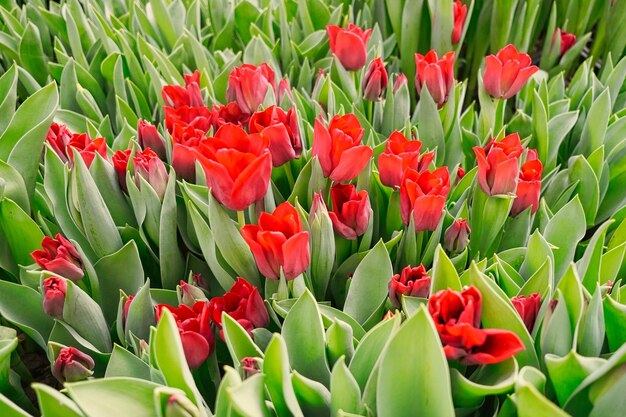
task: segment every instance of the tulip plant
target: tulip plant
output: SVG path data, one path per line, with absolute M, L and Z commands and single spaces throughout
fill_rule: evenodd
M 325 0 L 297 1 L 102 0 L 0 1 L 0 416 L 86 417 L 133 416 L 193 417 L 264 416 L 621 416 L 626 382 L 626 141 L 626 1 Z

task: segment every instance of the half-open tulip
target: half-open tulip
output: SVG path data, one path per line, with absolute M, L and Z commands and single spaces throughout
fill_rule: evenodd
M 280 166 L 289 161 L 299 157 L 302 151 L 302 145 L 295 108 L 291 108 L 286 113 L 282 108 L 275 106 L 271 106 L 263 111 L 255 113 L 251 116 L 249 123 L 249 131 L 251 134 L 258 133 L 269 138 L 269 149 L 272 156 L 272 163 L 275 167 Z
M 107 153 L 107 144 L 105 138 L 97 138 L 92 140 L 87 133 L 78 134 L 70 132 L 66 126 L 55 123 L 50 126 L 46 139 L 50 146 L 64 163 L 70 162 L 73 165 L 74 151 L 75 149 L 80 155 L 88 168 L 94 159 L 97 152 L 106 159 Z
M 516 196 L 511 209 L 511 215 L 515 216 L 524 211 L 527 207 L 531 207 L 531 213 L 535 213 L 538 209 L 541 190 L 542 168 L 542 164 L 540 160 L 536 158 L 535 153 L 529 151 L 527 160 L 521 167 L 519 174 L 519 179 L 516 190 Z
M 261 274 L 270 279 L 279 279 L 281 268 L 287 280 L 293 279 L 306 270 L 310 263 L 309 232 L 303 231 L 301 221 L 297 211 L 288 201 L 276 207 L 273 214 L 263 213 L 259 216 L 258 225 L 246 225 L 241 229 L 241 233 L 251 250 Z
M 440 107 L 447 101 L 448 96 L 454 85 L 454 52 L 449 52 L 439 58 L 435 50 L 431 50 L 425 55 L 415 54 L 416 73 L 415 80 L 415 84 L 418 94 L 421 94 L 423 86 L 426 86 L 435 103 Z
M 201 142 L 206 139 L 205 132 L 188 125 L 177 124 L 173 126 L 172 136 L 173 142 L 172 165 L 178 176 L 186 181 L 193 182 L 196 176 L 195 169 L 196 154 L 195 150 Z
M 228 85 L 226 93 L 226 97 L 229 102 L 236 101 L 243 112 L 249 114 L 256 112 L 259 107 L 263 102 L 270 86 L 275 93 L 275 73 L 267 63 L 263 63 L 258 66 L 247 64 L 234 68 L 231 72 L 228 79 Z
M 228 314 L 250 333 L 253 329 L 266 327 L 269 323 L 269 316 L 263 300 L 259 293 L 258 289 L 243 278 L 239 277 L 231 289 L 222 296 L 212 298 L 209 304 L 209 308 L 212 321 L 222 332 L 222 313 Z
M 450 189 L 450 182 L 449 173 L 447 167 L 441 167 L 431 172 L 427 170 L 420 173 L 412 169 L 406 169 L 400 188 L 400 205 L 402 218 L 406 226 L 410 223 L 411 214 L 413 217 L 415 230 L 418 232 L 435 230 L 444 212 L 446 199 Z
M 422 142 L 418 140 L 409 140 L 401 133 L 396 131 L 391 134 L 386 143 L 384 152 L 378 158 L 379 173 L 381 182 L 386 186 L 395 188 L 399 187 L 405 171 L 410 168 L 419 172 L 423 171 L 427 168 L 434 158 L 434 152 L 428 152 L 420 156 L 420 151 L 422 146 Z
M 532 332 L 541 304 L 541 293 L 534 293 L 528 296 L 521 295 L 511 298 L 511 302 L 519 314 L 529 332 Z
M 336 182 L 349 181 L 356 177 L 368 163 L 372 155 L 372 149 L 368 146 L 361 144 L 364 131 L 354 113 L 341 116 L 337 115 L 332 118 L 327 129 L 320 120 L 315 120 L 312 154 L 318 157 L 324 176 Z
M 80 381 L 86 379 L 92 375 L 95 364 L 94 360 L 88 355 L 73 347 L 62 347 L 51 369 L 52 374 L 60 383 Z
M 345 69 L 349 71 L 356 71 L 364 67 L 367 59 L 367 44 L 371 33 L 371 29 L 364 30 L 353 24 L 349 24 L 347 28 L 341 28 L 335 25 L 329 25 L 326 27 L 331 50 L 339 60 Z
M 528 54 L 518 52 L 514 45 L 509 44 L 497 53 L 497 55 L 487 55 L 485 72 L 483 76 L 484 87 L 488 94 L 495 98 L 502 99 L 508 99 L 518 93 L 532 75 L 539 70 L 537 66 L 531 65 L 532 61 Z
M 37 264 L 43 269 L 54 273 L 76 282 L 83 278 L 84 273 L 80 255 L 72 243 L 65 239 L 61 234 L 57 234 L 55 238 L 47 236 L 42 240 L 42 249 L 33 251 L 31 255 Z
M 473 149 L 477 159 L 478 169 L 478 184 L 485 193 L 489 196 L 515 193 L 518 180 L 519 166 L 519 158 L 523 151 L 519 136 L 516 132 L 507 136 L 500 141 L 493 140 L 487 145 L 486 149 L 482 147 L 474 147 Z
M 452 35 L 452 44 L 457 44 L 461 37 L 465 23 L 467 15 L 467 5 L 462 3 L 462 1 L 458 0 L 453 3 L 453 11 L 454 23 Z
M 137 137 L 139 145 L 144 149 L 148 148 L 152 149 L 161 159 L 166 159 L 166 153 L 165 142 L 155 126 L 143 120 L 139 120 L 137 130 Z
M 388 81 L 388 75 L 383 62 L 380 57 L 373 60 L 372 61 L 369 66 L 362 81 L 362 87 L 364 99 L 371 101 L 380 101 L 387 87 Z
M 420 264 L 418 267 L 412 267 L 409 265 L 402 269 L 401 273 L 393 276 L 389 282 L 388 286 L 390 302 L 398 309 L 402 308 L 402 296 L 418 297 L 423 298 L 427 298 L 430 292 L 431 277 L 428 275 L 424 266 Z
M 65 279 L 60 277 L 52 276 L 43 280 L 42 285 L 42 290 L 44 298 L 43 303 L 43 310 L 48 315 L 55 318 L 62 318 L 64 307 L 67 288 L 67 284 Z
M 204 102 L 202 96 L 199 85 L 200 81 L 200 74 L 197 70 L 192 74 L 188 74 L 184 75 L 185 86 L 173 85 L 167 85 L 162 88 L 162 95 L 166 105 L 179 108 L 184 106 L 195 107 L 199 107 L 204 106 Z
M 575 35 L 558 28 L 554 32 L 552 41 L 553 45 L 558 36 L 560 39 L 560 48 L 559 55 L 562 56 L 575 44 L 577 39 Z
M 465 219 L 461 218 L 455 220 L 446 230 L 444 234 L 444 248 L 451 253 L 457 253 L 461 252 L 466 248 L 470 241 L 469 237 L 471 230 Z
M 332 211 L 328 213 L 336 233 L 349 240 L 354 240 L 366 232 L 369 223 L 371 212 L 371 208 L 369 198 L 366 190 L 357 191 L 355 186 L 351 184 L 336 184 L 331 188 L 330 193 L 333 205 Z

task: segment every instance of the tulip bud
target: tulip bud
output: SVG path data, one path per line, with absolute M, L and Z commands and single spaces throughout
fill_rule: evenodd
M 347 28 L 341 28 L 335 25 L 327 25 L 327 31 L 330 48 L 333 53 L 337 58 L 345 69 L 349 71 L 357 71 L 364 67 L 367 57 L 367 44 L 372 31 L 371 29 L 364 30 L 353 24 L 349 24 Z
M 122 319 L 124 325 L 126 323 L 130 307 L 134 297 L 135 296 L 131 295 L 130 296 L 129 295 L 124 303 Z
M 314 277 L 313 282 L 313 288 L 316 296 L 322 298 L 325 296 L 335 259 L 335 242 L 332 222 L 325 204 L 320 193 L 314 193 L 314 197 L 309 216 L 310 232 L 311 239 L 310 243 L 311 247 L 311 276 Z
M 253 357 L 246 357 L 241 360 L 241 368 L 243 375 L 243 379 L 248 378 L 260 372 L 260 365 L 259 363 L 260 359 Z
M 382 320 L 383 321 L 391 319 L 395 316 L 393 312 L 390 310 L 388 310 L 383 317 Z
M 130 149 L 126 150 L 119 150 L 112 156 L 111 160 L 118 177 L 119 182 L 121 187 L 124 191 L 128 191 L 126 180 L 126 175 L 128 167 L 128 162 L 130 157 L 131 151 Z
M 511 302 L 519 314 L 529 332 L 532 332 L 541 304 L 541 295 L 538 293 L 534 293 L 527 297 L 523 295 L 511 298 Z
M 140 177 L 147 181 L 154 190 L 161 200 L 163 199 L 169 177 L 164 164 L 150 148 L 146 148 L 145 150 L 136 153 L 133 159 L 133 163 L 135 171 L 135 176 L 134 176 L 137 187 L 140 187 Z
M 423 264 L 413 268 L 409 265 L 402 269 L 401 274 L 397 274 L 392 277 L 388 285 L 390 301 L 395 308 L 402 308 L 402 295 L 414 297 L 427 298 L 430 290 L 431 277 L 427 275 L 426 271 Z
M 560 39 L 560 48 L 559 55 L 562 56 L 575 44 L 577 39 L 575 35 L 571 33 L 566 32 L 561 29 L 557 28 L 553 34 L 552 43 L 553 46 L 558 36 Z
M 373 60 L 370 64 L 367 71 L 364 76 L 362 82 L 363 95 L 365 100 L 374 101 L 380 101 L 387 87 L 388 81 L 388 76 L 385 67 L 381 58 L 380 57 Z
M 452 253 L 458 253 L 463 251 L 470 242 L 469 235 L 471 231 L 465 219 L 460 218 L 455 220 L 448 228 L 445 232 L 444 237 L 444 244 L 446 250 Z
M 486 65 L 483 80 L 484 87 L 487 93 L 493 97 L 499 99 L 507 99 L 512 97 L 519 92 L 533 74 L 539 70 L 537 66 L 531 65 L 532 61 L 529 55 L 524 53 L 519 53 L 513 45 L 509 44 L 495 55 L 490 55 L 486 57 Z
M 166 153 L 165 142 L 155 126 L 143 120 L 139 120 L 137 130 L 138 142 L 142 149 L 150 148 L 162 159 L 166 159 Z
M 457 169 L 457 177 L 456 175 L 457 181 L 458 181 L 462 179 L 465 175 L 466 174 L 465 169 L 459 166 Z
M 65 239 L 61 234 L 57 234 L 55 239 L 45 236 L 42 242 L 42 250 L 33 251 L 31 255 L 37 264 L 43 269 L 47 270 L 76 282 L 82 279 L 84 275 L 82 261 L 81 263 L 80 255 L 72 243 Z
M 183 395 L 173 394 L 168 398 L 167 403 L 165 407 L 164 417 L 200 417 L 201 413 L 192 401 Z
M 333 205 L 333 210 L 328 213 L 332 222 L 335 231 L 344 238 L 349 240 L 353 240 L 365 233 L 369 224 L 371 212 L 371 208 L 367 191 L 363 190 L 357 193 L 355 185 L 349 184 L 336 184 L 331 188 L 330 192 Z
M 396 94 L 399 89 L 404 85 L 408 84 L 408 82 L 407 78 L 403 73 L 399 73 L 396 77 L 393 86 L 393 93 Z
M 228 79 L 228 85 L 226 93 L 226 97 L 229 102 L 236 101 L 239 106 L 244 113 L 249 114 L 256 112 L 258 107 L 262 104 L 270 86 L 275 92 L 275 73 L 267 63 L 263 63 L 258 66 L 248 64 L 244 64 L 240 67 L 235 67 L 231 72 Z
M 52 374 L 60 383 L 69 382 L 74 382 L 86 379 L 92 375 L 95 364 L 92 358 L 84 353 L 73 347 L 65 347 L 60 350 L 52 368 Z
M 43 308 L 44 312 L 48 315 L 55 318 L 62 318 L 67 288 L 67 284 L 65 279 L 60 277 L 53 276 L 43 280 L 43 296 L 44 294 Z
M 418 94 L 421 95 L 423 86 L 427 87 L 429 93 L 437 105 L 441 108 L 448 98 L 448 96 L 454 85 L 454 52 L 449 52 L 439 58 L 433 49 L 425 55 L 415 54 L 416 71 L 415 84 Z
M 279 81 L 279 82 L 276 94 L 277 99 L 277 103 L 282 106 L 283 105 L 284 97 L 287 96 L 293 103 L 293 97 L 290 86 L 288 78 L 284 78 Z
M 461 36 L 467 15 L 467 5 L 462 3 L 460 0 L 458 0 L 453 3 L 453 9 L 454 23 L 452 35 L 452 44 L 455 45 L 460 41 Z
M 190 307 L 193 307 L 197 301 L 207 301 L 205 293 L 199 288 L 193 285 L 191 285 L 181 280 L 179 285 L 177 287 L 177 293 L 180 304 L 184 304 Z

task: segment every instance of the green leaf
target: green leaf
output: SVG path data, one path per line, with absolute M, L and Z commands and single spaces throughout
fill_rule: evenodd
M 569 415 L 545 397 L 532 385 L 523 385 L 520 389 L 516 389 L 515 397 L 516 395 L 517 412 L 519 417 L 568 417 Z
M 106 369 L 105 378 L 122 377 L 136 378 L 151 381 L 151 371 L 149 365 L 127 350 L 115 344 Z
M 247 332 L 238 322 L 225 312 L 222 312 L 222 321 L 224 336 L 227 346 L 236 369 L 240 369 L 241 361 L 247 357 L 256 357 L 263 358 L 263 354 L 253 341 Z
M 294 415 L 295 416 L 303 416 L 297 401 L 291 380 L 288 354 L 287 347 L 283 338 L 275 333 L 266 349 L 263 364 L 263 372 L 265 376 L 265 381 L 269 396 L 273 404 L 279 417 Z
M 609 351 L 615 351 L 626 342 L 626 306 L 617 302 L 611 297 L 605 297 L 603 303 L 606 329 L 606 333 L 608 341 Z
M 4 132 L 15 112 L 15 107 L 17 100 L 17 83 L 18 79 L 17 66 L 13 64 L 0 78 L 0 97 L 2 97 L 0 104 L 0 135 Z
M 63 310 L 63 321 L 73 328 L 79 335 L 85 339 L 101 352 L 105 353 L 110 352 L 112 348 L 109 328 L 99 305 L 83 290 L 77 285 L 70 280 L 66 280 L 67 290 Z
M 4 417 L 32 417 L 32 416 L 20 408 L 14 403 L 1 393 L 0 394 L 0 414 Z
M 331 396 L 331 416 L 336 416 L 340 410 L 350 413 L 358 413 L 361 409 L 361 394 L 359 386 L 347 367 L 343 358 L 340 358 L 335 364 L 331 376 L 330 388 Z
M 439 244 L 434 256 L 433 267 L 431 273 L 432 277 L 431 286 L 431 293 L 435 293 L 438 291 L 446 289 L 452 289 L 456 291 L 462 291 L 462 286 L 456 269 L 443 249 Z
M 177 220 L 177 211 L 175 190 L 176 184 L 176 175 L 173 169 L 170 169 L 169 177 L 160 212 L 159 229 L 159 258 L 161 273 L 161 281 L 163 288 L 170 289 L 174 289 L 184 274 L 184 261 L 178 245 Z
M 0 225 L 11 251 L 12 256 L 15 262 L 20 265 L 29 265 L 33 263 L 31 255 L 32 252 L 41 248 L 41 244 L 44 236 L 39 228 L 29 215 L 25 212 L 13 201 L 7 198 L 0 200 Z
M 71 417 L 86 417 L 74 402 L 60 392 L 49 386 L 39 383 L 34 383 L 32 386 L 36 393 L 39 406 L 41 412 L 44 417 L 54 417 L 58 416 Z
M 256 374 L 244 380 L 240 385 L 228 389 L 228 393 L 231 398 L 232 410 L 232 414 L 235 415 L 261 417 L 269 417 L 270 413 L 265 403 L 264 380 L 263 374 Z
M 594 101 L 587 115 L 580 140 L 580 150 L 582 154 L 587 156 L 601 146 L 604 142 L 608 122 L 611 112 L 611 100 L 609 90 L 605 89 Z
M 591 226 L 595 224 L 595 220 L 599 205 L 600 193 L 598 180 L 592 167 L 584 156 L 579 155 L 570 159 L 569 174 L 569 179 L 571 184 L 578 183 L 576 187 L 576 192 L 579 197 L 585 213 L 586 225 Z
M 448 372 L 448 366 L 438 334 L 426 309 L 422 308 L 413 316 L 406 321 L 391 340 L 383 353 L 378 379 L 377 394 L 377 415 L 381 417 L 413 417 L 417 409 L 424 415 L 443 416 L 455 416 Z M 397 381 L 393 385 L 388 381 Z
M 550 354 L 545 355 L 545 361 L 547 370 L 554 387 L 559 404 L 565 404 L 570 396 L 581 383 L 586 378 L 606 362 L 606 360 L 600 358 L 583 356 L 572 350 L 562 357 L 556 355 Z
M 307 378 L 294 371 L 292 375 L 292 382 L 294 391 L 299 404 L 305 416 L 318 417 L 327 416 L 331 401 L 331 395 L 327 388 L 322 384 L 316 381 Z
M 516 360 L 512 358 L 496 364 L 479 367 L 468 379 L 458 369 L 450 369 L 451 384 L 453 396 L 454 404 L 456 408 L 470 408 L 479 407 L 483 402 L 487 396 L 507 393 L 512 390 L 518 373 L 518 366 Z

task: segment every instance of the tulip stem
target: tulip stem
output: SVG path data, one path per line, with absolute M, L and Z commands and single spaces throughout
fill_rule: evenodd
M 290 168 L 291 167 L 287 166 L 291 164 L 284 164 L 283 166 L 285 173 L 290 189 L 293 189 L 295 184 L 295 180 L 292 173 Z
M 245 220 L 245 212 L 241 210 L 239 211 L 237 211 L 237 217 L 240 228 L 244 227 L 246 223 Z
M 494 120 L 494 124 L 493 135 L 497 136 L 502 128 L 504 123 L 504 119 L 506 104 L 506 99 L 496 99 L 496 107 Z

